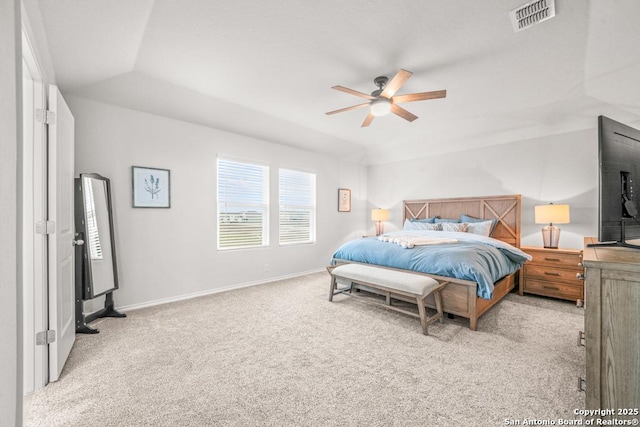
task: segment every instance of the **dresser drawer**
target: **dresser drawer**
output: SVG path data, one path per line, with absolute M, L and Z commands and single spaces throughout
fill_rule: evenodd
M 563 267 L 581 269 L 582 258 L 579 253 L 564 253 L 560 252 L 556 253 L 551 253 L 548 251 L 542 251 L 528 250 L 527 252 L 534 258 L 530 262 L 535 264 L 554 265 Z
M 537 278 L 549 281 L 554 281 L 572 282 L 577 285 L 582 285 L 582 280 L 578 279 L 576 275 L 582 272 L 582 269 L 577 267 L 572 269 L 562 268 L 557 268 L 545 265 L 527 263 L 524 267 L 524 274 L 526 278 Z
M 567 283 L 551 282 L 526 278 L 524 279 L 524 292 L 564 299 L 577 301 L 583 298 L 583 287 L 581 285 L 576 285 Z

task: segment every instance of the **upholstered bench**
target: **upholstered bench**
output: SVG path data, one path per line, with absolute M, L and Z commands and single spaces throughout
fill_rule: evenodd
M 424 334 L 428 336 L 428 326 L 438 320 L 443 321 L 442 303 L 440 294 L 440 290 L 446 286 L 449 282 L 439 282 L 431 277 L 369 265 L 359 264 L 344 264 L 336 266 L 326 267 L 331 275 L 331 283 L 329 301 L 333 300 L 334 295 L 343 293 L 353 295 L 354 286 L 360 285 L 382 291 L 386 296 L 386 304 L 379 304 L 389 309 L 420 318 Z M 392 296 L 401 296 L 415 301 L 418 307 L 419 314 L 391 305 Z M 436 305 L 437 313 L 431 317 L 426 317 L 425 298 L 433 292 Z M 338 286 L 338 279 L 345 279 L 350 285 L 339 290 Z

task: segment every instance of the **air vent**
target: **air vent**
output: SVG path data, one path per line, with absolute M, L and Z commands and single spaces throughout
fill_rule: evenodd
M 541 22 L 545 21 L 555 16 L 555 0 L 535 0 L 518 7 L 510 11 L 510 16 L 515 33 L 521 31 Z

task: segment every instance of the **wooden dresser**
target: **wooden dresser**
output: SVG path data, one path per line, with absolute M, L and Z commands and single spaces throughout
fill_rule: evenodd
M 635 408 L 636 412 L 640 406 L 640 250 L 621 248 L 587 247 L 587 243 L 595 243 L 598 239 L 586 237 L 584 255 L 586 289 L 585 334 L 586 358 L 586 405 L 588 409 L 610 408 L 616 411 Z M 640 418 L 638 415 L 616 414 L 608 418 L 629 419 Z
M 575 301 L 580 305 L 584 299 L 584 283 L 581 277 L 583 273 L 582 260 L 582 251 L 573 249 L 552 249 L 536 247 L 521 247 L 522 250 L 533 257 L 532 261 L 527 262 L 520 271 L 520 284 L 519 291 L 520 295 L 528 293 Z

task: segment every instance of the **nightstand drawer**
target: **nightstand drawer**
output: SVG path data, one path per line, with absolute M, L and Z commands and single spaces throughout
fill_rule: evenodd
M 546 251 L 541 251 L 530 250 L 526 251 L 533 257 L 532 263 L 536 264 L 553 265 L 571 268 L 581 268 L 582 259 L 581 254 L 563 253 L 559 252 L 557 253 Z
M 583 270 L 577 267 L 573 269 L 556 268 L 549 266 L 537 264 L 531 264 L 527 263 L 524 267 L 524 274 L 526 278 L 538 278 L 544 280 L 571 282 L 581 286 L 583 282 L 575 276 Z
M 519 291 L 520 295 L 528 293 L 557 298 L 576 301 L 579 306 L 584 297 L 584 282 L 576 276 L 584 272 L 582 264 L 582 251 L 573 249 L 557 249 L 533 247 L 521 247 L 522 250 L 532 256 L 532 260 L 527 262 L 520 271 L 520 279 L 521 285 Z
M 583 298 L 583 289 L 581 285 L 574 285 L 566 283 L 549 282 L 525 278 L 524 283 L 524 292 L 564 299 L 571 300 L 578 300 Z

